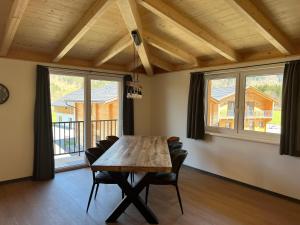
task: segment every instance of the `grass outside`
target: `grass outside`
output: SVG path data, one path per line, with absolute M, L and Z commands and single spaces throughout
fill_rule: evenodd
M 281 111 L 280 111 L 276 110 L 278 111 L 273 111 L 273 115 L 272 120 L 267 124 L 281 125 Z

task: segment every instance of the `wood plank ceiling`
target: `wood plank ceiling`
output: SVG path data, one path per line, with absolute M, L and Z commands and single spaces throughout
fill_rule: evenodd
M 200 68 L 204 66 L 218 65 L 299 54 L 300 50 L 300 4 L 299 0 L 175 0 L 169 1 L 163 0 L 21 0 L 2 0 L 0 4 L 0 56 L 4 57 L 56 63 L 126 71 L 130 72 L 137 69 L 150 75 L 166 71 L 174 71 L 184 69 Z M 141 46 L 135 46 L 130 35 L 131 31 L 137 29 L 143 39 Z M 133 63 L 134 47 L 137 53 L 137 64 Z

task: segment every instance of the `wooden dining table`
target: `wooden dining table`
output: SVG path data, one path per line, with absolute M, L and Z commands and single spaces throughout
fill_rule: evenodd
M 110 171 L 112 176 L 119 174 L 115 172 L 134 172 L 138 173 L 142 172 L 146 173 L 135 185 L 131 185 L 128 180 L 122 179 L 119 180 L 118 185 L 126 195 L 106 220 L 107 223 L 114 223 L 132 202 L 135 206 L 144 217 L 149 224 L 158 224 L 158 219 L 150 208 L 145 203 L 143 199 L 139 196 L 140 192 L 144 189 L 147 184 L 147 178 L 150 172 L 171 172 L 172 166 L 166 137 L 156 136 L 123 136 L 116 142 L 91 166 L 93 171 Z

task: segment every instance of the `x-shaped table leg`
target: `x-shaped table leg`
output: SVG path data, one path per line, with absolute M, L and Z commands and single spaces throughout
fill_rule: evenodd
M 135 206 L 144 217 L 149 224 L 158 224 L 158 220 L 155 215 L 152 211 L 145 203 L 139 195 L 139 194 L 144 188 L 147 184 L 146 179 L 147 181 L 147 173 L 138 183 L 138 184 L 133 187 L 129 184 L 127 180 L 123 180 L 118 183 L 119 187 L 125 192 L 126 196 L 119 204 L 112 213 L 107 219 L 106 221 L 107 223 L 111 223 L 115 222 L 118 218 L 126 209 L 132 202 Z

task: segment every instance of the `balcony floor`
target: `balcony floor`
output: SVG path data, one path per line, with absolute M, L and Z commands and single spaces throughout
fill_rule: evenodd
M 73 167 L 84 165 L 86 164 L 85 159 L 84 152 L 81 152 L 80 155 L 77 153 L 71 154 L 59 155 L 54 157 L 55 159 L 55 169 L 60 169 L 64 168 Z

